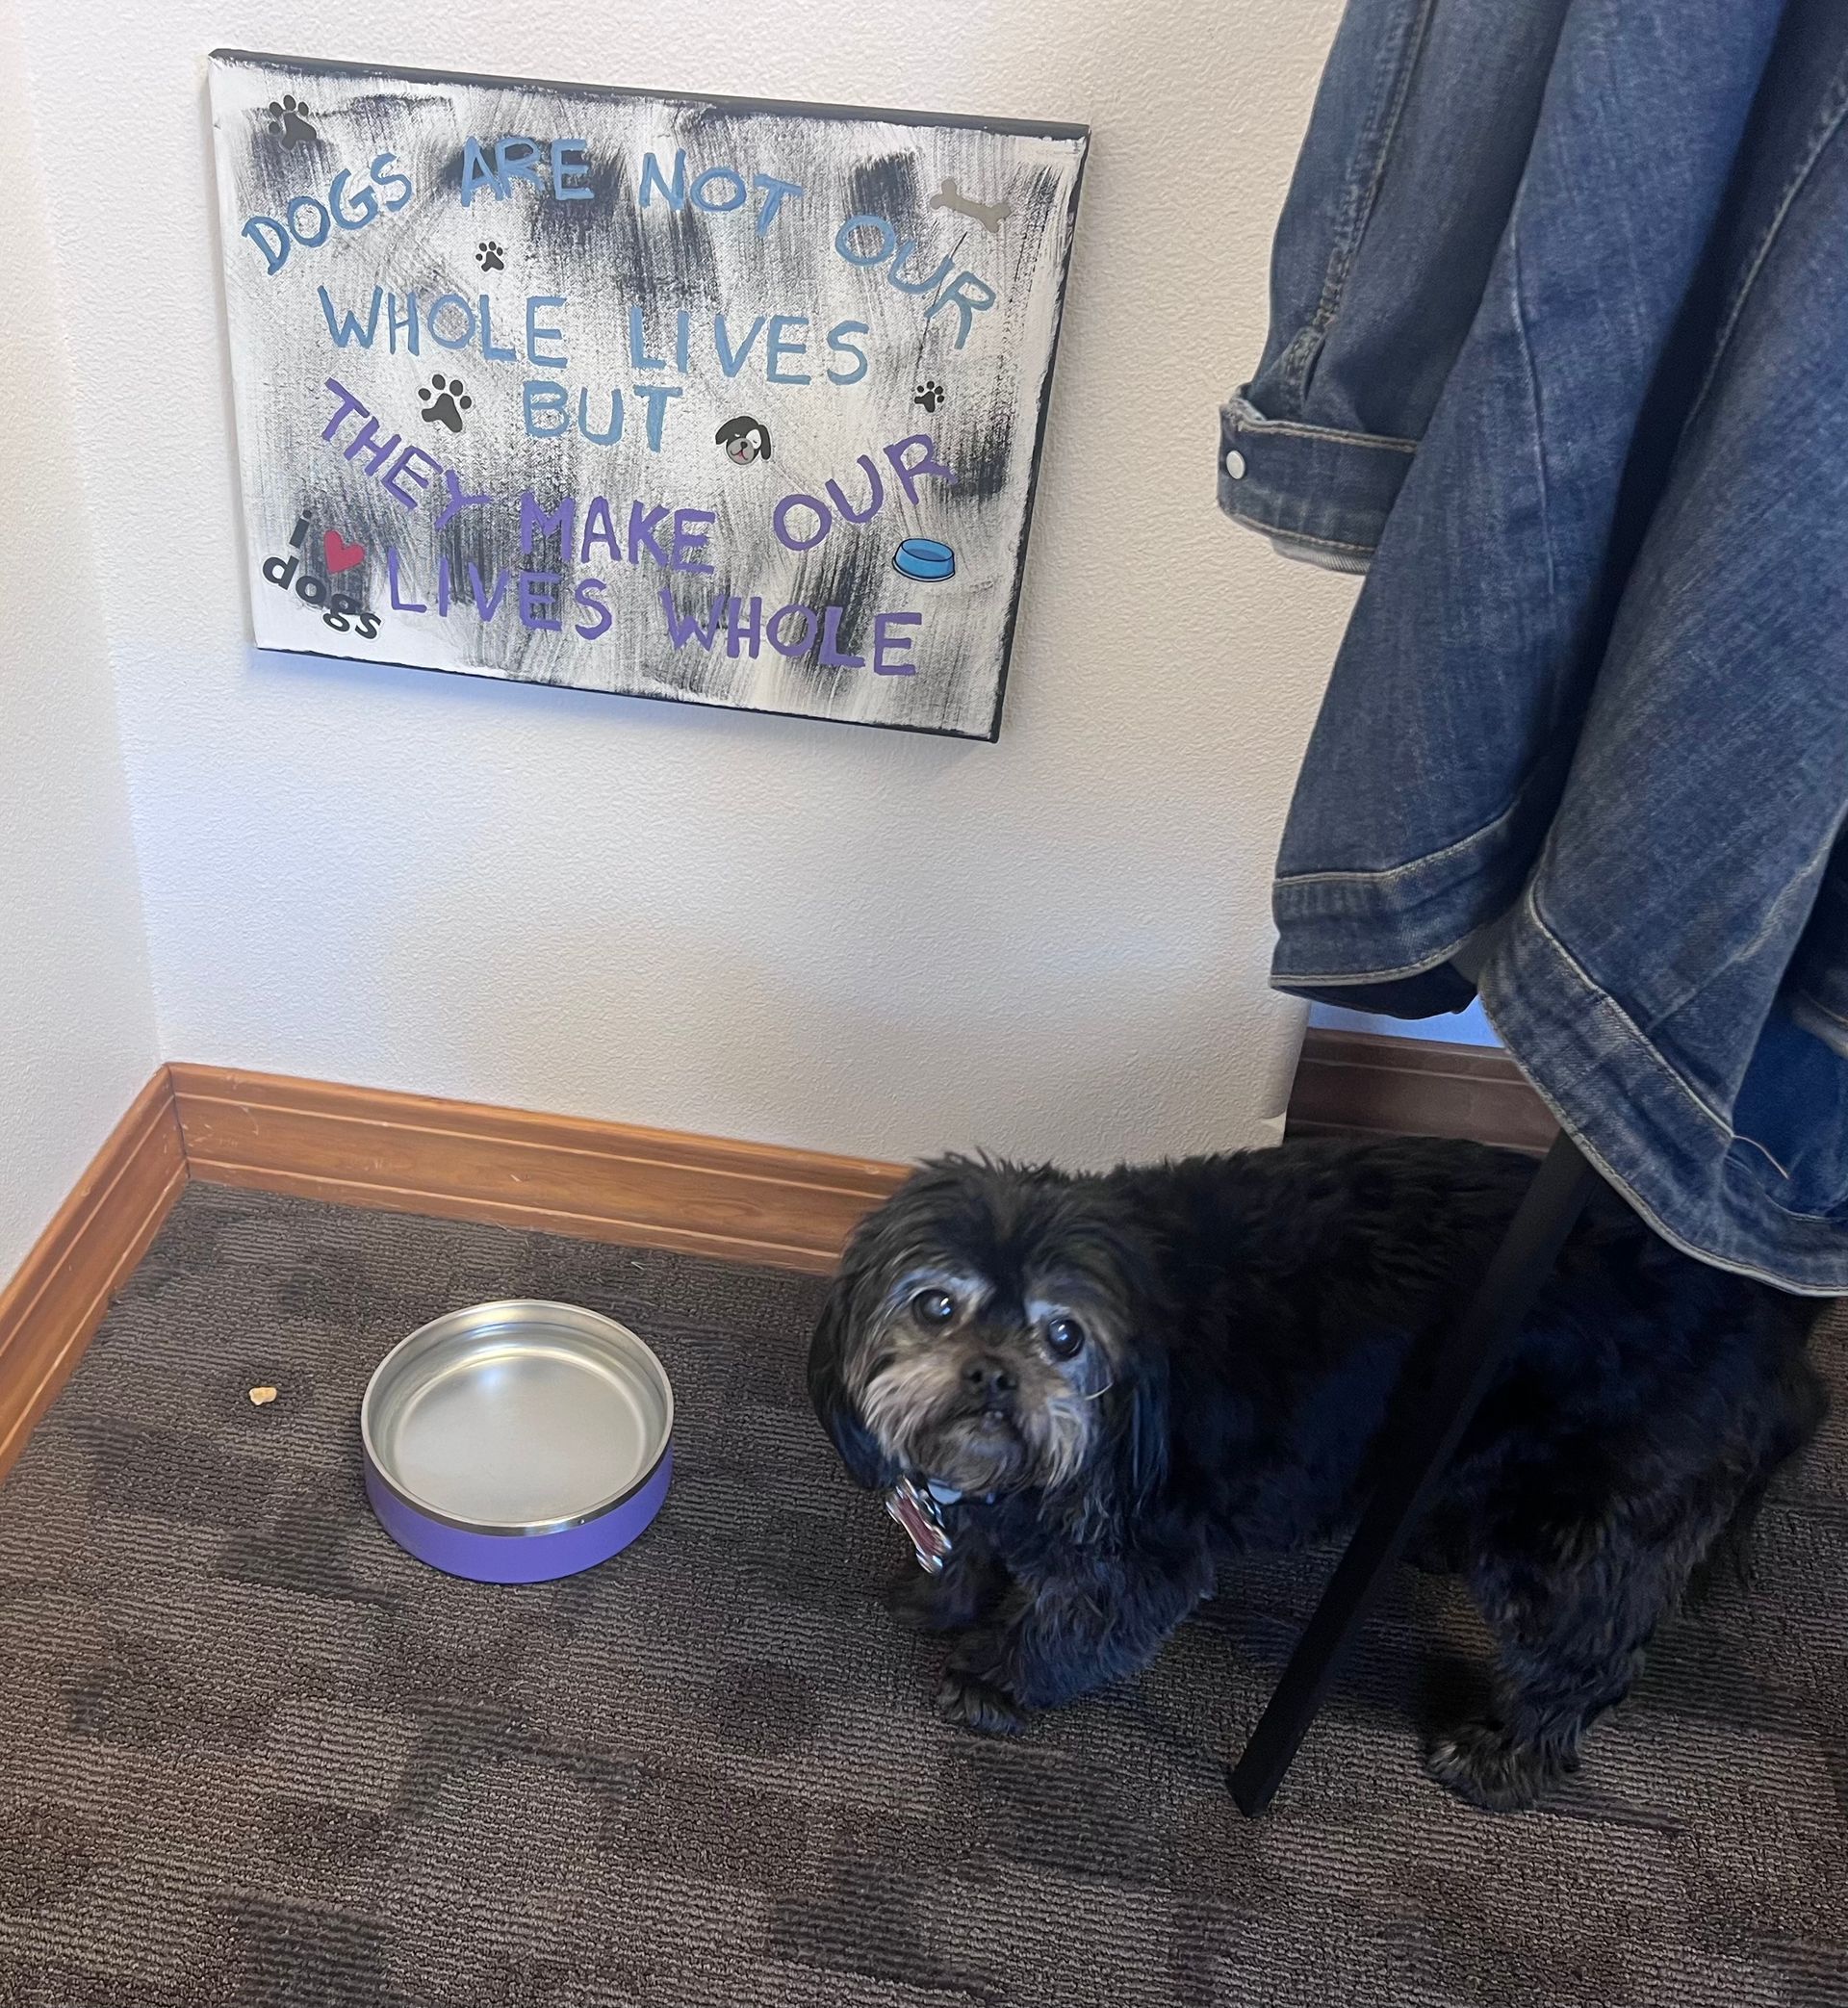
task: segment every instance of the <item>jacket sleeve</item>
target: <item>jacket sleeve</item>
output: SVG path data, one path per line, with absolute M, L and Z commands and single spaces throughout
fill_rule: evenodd
M 1272 246 L 1270 331 L 1256 373 L 1221 407 L 1219 501 L 1228 516 L 1270 536 L 1280 551 L 1341 570 L 1365 571 L 1444 383 L 1475 318 L 1527 159 L 1567 0 L 1348 0 Z

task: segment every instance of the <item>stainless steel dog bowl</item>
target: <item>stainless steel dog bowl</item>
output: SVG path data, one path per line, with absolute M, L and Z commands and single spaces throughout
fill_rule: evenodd
M 658 1512 L 672 1475 L 673 1391 L 658 1359 L 635 1334 L 611 1319 L 566 1303 L 512 1300 L 457 1310 L 422 1326 L 394 1349 L 373 1373 L 361 1408 L 368 1495 L 386 1531 L 415 1557 L 449 1573 L 489 1583 L 532 1583 L 571 1574 L 604 1560 L 639 1535 Z

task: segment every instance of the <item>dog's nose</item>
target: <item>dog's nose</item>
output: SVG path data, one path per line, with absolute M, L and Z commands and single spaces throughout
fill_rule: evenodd
M 1004 1362 L 992 1355 L 983 1355 L 970 1362 L 964 1369 L 963 1379 L 970 1390 L 987 1400 L 993 1401 L 1011 1394 L 1015 1384 L 1014 1376 Z

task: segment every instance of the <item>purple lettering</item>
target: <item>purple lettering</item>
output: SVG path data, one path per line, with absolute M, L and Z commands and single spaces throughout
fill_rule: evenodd
M 816 613 L 806 605 L 791 604 L 778 609 L 769 619 L 764 631 L 772 647 L 786 657 L 794 658 L 807 653 L 813 644 L 818 625 Z M 792 643 L 779 638 L 779 627 L 788 615 L 798 616 L 802 624 L 800 640 Z
M 422 450 L 406 446 L 381 481 L 381 485 L 409 510 L 418 507 L 418 496 L 406 493 L 398 483 L 401 477 L 408 477 L 418 489 L 427 488 L 431 475 L 442 472 L 441 464 Z M 418 461 L 427 465 L 429 473 L 422 473 L 417 465 Z
M 740 611 L 747 603 L 733 597 L 728 604 L 727 626 L 727 654 L 733 657 L 739 656 L 741 639 L 739 620 Z M 750 613 L 744 628 L 744 638 L 748 638 L 750 656 L 755 659 L 759 653 L 761 634 L 761 600 L 754 596 L 749 603 Z
M 594 497 L 585 512 L 582 542 L 579 553 L 579 563 L 588 563 L 594 541 L 603 545 L 612 562 L 623 562 L 623 553 L 613 526 L 608 500 L 599 495 Z
M 562 625 L 555 616 L 555 591 L 560 576 L 557 572 L 538 572 L 524 570 L 519 575 L 518 597 L 520 621 L 526 629 L 557 631 Z
M 476 565 L 472 561 L 468 567 L 472 593 L 478 616 L 485 625 L 491 623 L 500 607 L 506 590 L 508 576 L 504 568 L 497 572 L 492 590 L 484 597 L 482 580 Z
M 407 601 L 400 596 L 399 584 L 398 555 L 395 547 L 387 547 L 387 568 L 390 604 L 395 610 L 420 613 L 427 610 L 426 604 Z
M 876 675 L 915 675 L 916 664 L 908 659 L 914 641 L 912 634 L 895 635 L 889 630 L 902 627 L 913 628 L 921 625 L 922 615 L 913 611 L 882 611 L 875 615 L 872 667 Z
M 675 512 L 670 570 L 710 574 L 714 568 L 710 563 L 699 561 L 715 516 L 713 511 L 695 509 L 680 509 Z M 709 528 L 691 528 L 702 524 Z
M 690 612 L 682 615 L 675 604 L 670 586 L 663 585 L 658 593 L 672 643 L 677 650 L 695 637 L 707 651 L 711 649 L 722 621 L 725 603 L 715 598 L 710 604 L 708 618 L 704 625 Z
M 369 416 L 369 408 L 340 382 L 330 376 L 325 381 L 325 387 L 341 400 L 340 407 L 323 430 L 322 439 L 331 441 L 346 418 L 354 413 Z
M 382 442 L 378 442 L 379 421 L 370 414 L 352 440 L 344 450 L 344 457 L 350 461 L 364 456 L 368 474 L 376 478 L 382 466 L 401 445 L 401 436 L 396 432 Z
M 639 501 L 631 503 L 628 528 L 628 553 L 630 564 L 639 562 L 641 547 L 645 546 L 657 564 L 668 569 L 670 562 L 669 555 L 654 539 L 654 530 L 669 518 L 670 512 L 666 507 L 648 509 Z
M 833 667 L 857 668 L 864 666 L 864 657 L 838 654 L 838 629 L 845 609 L 837 605 L 830 605 L 824 610 L 822 642 L 819 659 L 824 666 Z
M 780 541 L 792 550 L 805 551 L 812 548 L 826 537 L 833 526 L 833 518 L 825 504 L 812 496 L 798 493 L 783 497 L 773 510 L 773 529 Z M 787 519 L 790 512 L 799 507 L 807 508 L 817 517 L 817 525 L 812 535 L 801 539 L 789 530 Z
M 916 476 L 928 474 L 954 483 L 958 478 L 956 473 L 935 457 L 934 439 L 929 435 L 920 434 L 908 437 L 886 448 L 886 455 L 898 476 L 908 501 L 914 505 L 918 502 Z M 908 459 L 908 450 L 921 450 L 919 458 Z

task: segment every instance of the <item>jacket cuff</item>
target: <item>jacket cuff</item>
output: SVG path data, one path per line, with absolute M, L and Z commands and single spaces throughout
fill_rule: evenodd
M 1365 572 L 1416 451 L 1416 442 L 1393 437 L 1337 430 L 1266 417 L 1240 393 L 1220 408 L 1219 504 L 1228 516 L 1270 536 L 1280 552 L 1340 570 Z

